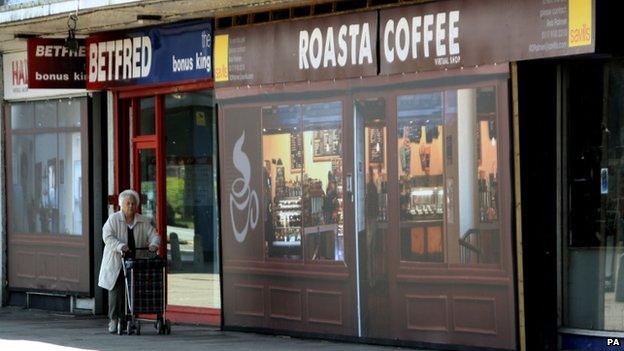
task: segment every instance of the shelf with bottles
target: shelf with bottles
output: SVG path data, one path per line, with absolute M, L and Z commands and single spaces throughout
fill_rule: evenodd
M 302 222 L 301 199 L 300 197 L 288 197 L 286 198 L 278 199 L 275 207 L 274 214 L 274 225 L 277 229 L 282 228 L 300 228 Z
M 274 237 L 273 246 L 301 246 L 301 227 L 285 227 L 283 228 L 276 228 Z
M 443 200 L 444 194 L 444 189 L 440 186 L 432 186 L 428 187 L 417 186 L 413 187 L 410 187 L 402 191 L 401 212 L 401 220 L 412 220 L 416 221 L 423 220 L 434 220 L 443 218 L 444 210 L 444 204 Z
M 498 220 L 498 191 L 497 193 L 498 185 L 498 181 L 495 173 L 491 173 L 486 176 L 485 171 L 479 171 L 478 187 L 479 199 L 479 215 L 481 223 L 496 223 Z

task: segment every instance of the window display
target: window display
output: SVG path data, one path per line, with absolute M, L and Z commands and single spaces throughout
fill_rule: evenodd
M 80 122 L 86 109 L 86 99 L 76 98 L 11 104 L 11 111 L 12 183 L 12 191 L 13 215 L 11 219 L 12 231 L 22 233 L 44 233 L 78 235 L 83 235 L 82 158 L 82 136 L 80 128 Z
M 444 240 L 443 235 L 444 199 L 443 177 L 444 171 L 442 163 L 443 153 L 442 139 L 443 129 L 443 104 L 442 93 L 399 96 L 397 100 L 398 109 L 398 127 L 399 173 L 400 185 L 399 183 L 402 258 L 407 260 L 440 262 L 444 260 Z
M 302 105 L 264 107 L 262 111 L 263 145 L 265 183 L 265 229 L 267 253 L 269 257 L 300 259 L 315 260 L 344 260 L 342 161 L 342 103 L 336 102 Z

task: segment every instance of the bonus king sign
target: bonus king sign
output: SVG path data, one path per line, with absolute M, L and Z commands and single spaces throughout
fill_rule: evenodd
M 84 40 L 79 40 L 79 46 L 77 50 L 71 51 L 66 47 L 64 39 L 40 38 L 33 38 L 28 40 L 27 46 L 28 64 L 28 88 L 45 89 L 84 89 L 86 86 L 86 51 Z

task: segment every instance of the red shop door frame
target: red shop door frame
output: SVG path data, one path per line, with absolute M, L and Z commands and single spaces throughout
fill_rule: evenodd
M 166 257 L 167 253 L 166 236 L 166 221 L 165 152 L 164 107 L 164 95 L 172 93 L 211 89 L 215 86 L 211 80 L 201 82 L 193 82 L 186 84 L 154 86 L 141 88 L 123 89 L 113 91 L 114 164 L 114 192 L 118 194 L 132 185 L 137 188 L 139 181 L 138 150 L 143 149 L 156 149 L 156 229 L 161 237 L 160 252 Z M 170 305 L 166 304 L 167 317 L 174 322 L 183 323 L 196 323 L 217 326 L 221 326 L 221 309 Z M 130 121 L 130 116 L 139 116 L 139 100 L 143 97 L 155 97 L 155 135 L 136 135 L 139 128 L 139 118 L 134 118 Z M 132 155 L 132 182 L 130 182 L 130 155 Z M 132 122 L 132 134 L 130 136 L 130 122 Z M 118 210 L 116 202 L 114 207 Z

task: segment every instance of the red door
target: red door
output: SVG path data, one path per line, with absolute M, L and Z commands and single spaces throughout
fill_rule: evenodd
M 210 169 L 212 158 L 210 154 L 211 148 L 217 145 L 210 139 L 211 107 L 212 100 L 205 97 L 211 95 L 211 84 L 187 86 L 189 92 L 185 93 L 183 88 L 160 88 L 147 90 L 118 92 L 115 101 L 118 114 L 115 120 L 116 178 L 115 187 L 116 193 L 130 187 L 141 195 L 140 211 L 143 215 L 152 218 L 152 223 L 161 237 L 160 253 L 168 258 L 167 291 L 167 317 L 175 321 L 214 324 L 220 324 L 220 299 L 213 291 L 218 291 L 218 272 L 211 271 L 201 262 L 205 252 L 215 252 L 205 248 L 215 246 L 216 239 L 202 244 L 202 234 L 215 232 L 206 224 L 208 216 L 199 216 L 197 211 L 202 210 L 203 214 L 217 210 L 205 205 L 213 201 L 211 193 L 199 190 L 209 188 L 212 181 Z M 194 155 L 192 150 L 202 149 L 202 155 Z M 195 206 L 198 202 L 205 206 Z

